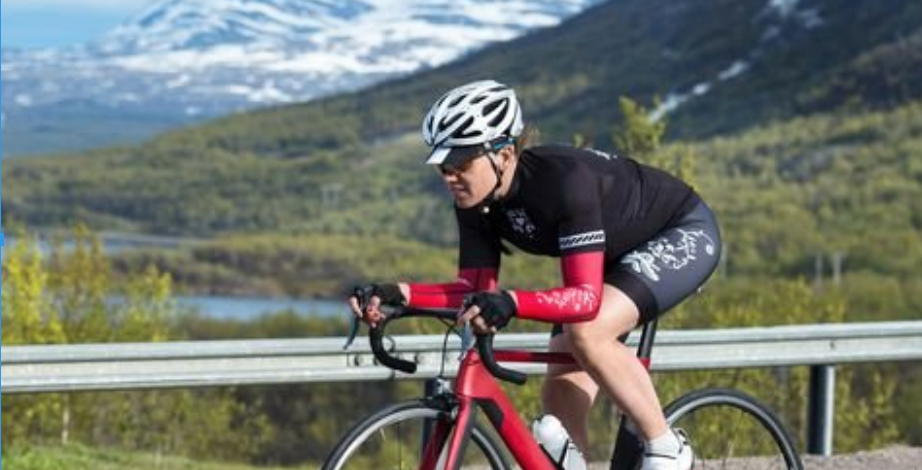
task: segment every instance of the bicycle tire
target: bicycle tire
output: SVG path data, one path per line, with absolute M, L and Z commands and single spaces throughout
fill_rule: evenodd
M 683 395 L 663 409 L 670 426 L 686 429 L 697 459 L 695 469 L 724 468 L 743 469 L 751 468 L 770 469 L 803 470 L 803 465 L 790 434 L 775 414 L 756 399 L 737 390 L 720 388 L 706 388 Z
M 448 425 L 453 427 L 452 409 L 424 400 L 414 400 L 388 406 L 368 416 L 353 427 L 338 443 L 322 466 L 322 470 L 355 470 L 359 469 L 402 470 L 418 468 L 424 445 L 422 436 L 426 427 L 435 420 L 448 420 Z M 485 431 L 478 422 L 471 429 L 470 439 L 476 452 L 472 450 L 472 446 L 467 445 L 463 457 L 462 466 L 485 466 L 493 470 L 507 470 L 511 468 L 493 437 Z M 382 441 L 388 441 L 388 450 L 382 445 Z M 364 455 L 357 454 L 363 450 L 371 453 Z

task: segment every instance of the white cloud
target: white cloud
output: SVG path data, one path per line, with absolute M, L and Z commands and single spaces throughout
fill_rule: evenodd
M 126 11 L 136 10 L 146 5 L 153 3 L 154 0 L 3 0 L 3 8 L 28 8 L 32 9 L 45 7 L 50 8 L 58 8 L 71 10 L 85 8 L 101 10 Z

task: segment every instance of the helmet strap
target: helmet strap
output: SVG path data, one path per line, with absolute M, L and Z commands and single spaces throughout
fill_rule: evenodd
M 493 151 L 490 151 L 487 156 L 494 171 L 497 180 L 495 186 L 479 205 L 480 212 L 485 215 L 490 213 L 490 205 L 497 200 L 496 194 L 502 185 L 503 172 L 499 167 L 494 158 L 497 154 Z

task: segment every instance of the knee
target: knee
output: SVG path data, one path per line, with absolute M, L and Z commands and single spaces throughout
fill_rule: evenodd
M 564 325 L 565 336 L 569 342 L 570 349 L 572 353 L 578 356 L 583 356 L 587 353 L 592 350 L 595 345 L 609 337 L 610 333 L 600 332 L 598 326 L 593 327 L 592 322 L 585 322 L 581 323 L 575 323 Z
M 610 316 L 597 321 L 565 324 L 564 328 L 564 336 L 568 342 L 569 349 L 576 357 L 591 355 L 593 350 L 606 347 L 607 343 L 619 340 L 621 336 L 629 332 L 632 328 L 632 324 L 621 320 L 616 316 Z

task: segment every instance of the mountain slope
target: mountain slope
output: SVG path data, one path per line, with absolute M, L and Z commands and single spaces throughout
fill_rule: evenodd
M 815 100 L 816 95 L 864 53 L 907 38 L 922 27 L 922 4 L 908 0 L 885 2 L 862 0 L 845 4 L 832 0 L 805 2 L 757 0 L 657 1 L 623 0 L 602 4 L 566 23 L 564 27 L 541 31 L 510 43 L 498 45 L 447 66 L 339 98 L 221 120 L 190 132 L 210 138 L 213 144 L 233 151 L 244 150 L 299 156 L 317 149 L 371 141 L 415 130 L 430 100 L 446 89 L 464 81 L 489 76 L 514 85 L 523 99 L 526 115 L 552 140 L 565 140 L 578 131 L 604 143 L 618 115 L 618 98 L 625 95 L 649 103 L 657 96 L 673 106 L 668 114 L 675 135 L 688 138 L 735 131 L 769 119 L 781 119 L 803 113 L 833 109 L 854 97 L 834 94 L 827 100 Z M 919 63 L 918 52 L 905 58 Z
M 845 13 L 837 1 L 804 3 L 819 9 L 812 15 L 801 9 L 777 10 L 767 1 L 704 0 L 693 2 L 624 0 L 598 6 L 558 28 L 530 35 L 512 43 L 492 48 L 445 67 L 358 93 L 297 106 L 245 114 L 170 134 L 136 149 L 117 149 L 73 157 L 73 164 L 53 158 L 3 165 L 3 217 L 48 227 L 82 221 L 101 228 L 201 235 L 270 231 L 351 233 L 370 229 L 444 244 L 452 237 L 452 221 L 444 215 L 446 202 L 430 170 L 416 163 L 424 151 L 418 135 L 419 121 L 431 99 L 445 89 L 469 78 L 493 75 L 520 88 L 526 112 L 544 130 L 544 140 L 567 140 L 576 132 L 588 133 L 604 148 L 616 119 L 616 98 L 633 90 L 657 91 L 660 82 L 702 83 L 703 77 L 719 76 L 708 92 L 689 99 L 667 115 L 686 135 L 701 136 L 722 129 L 765 126 L 765 118 L 780 120 L 802 108 L 832 111 L 846 116 L 863 112 L 861 102 L 898 106 L 920 97 L 912 73 L 922 62 L 913 36 L 899 37 L 902 30 L 918 31 L 920 9 L 912 2 L 853 2 Z M 830 27 L 855 45 L 829 50 L 830 32 L 817 32 Z M 732 67 L 754 45 L 769 41 L 747 67 Z M 766 35 L 765 18 L 775 18 L 783 27 L 776 33 Z M 845 95 L 835 90 L 837 76 L 850 87 Z M 769 164 L 782 156 L 767 152 L 760 155 Z M 686 52 L 662 55 L 664 44 Z M 731 28 L 749 18 L 755 26 Z M 910 106 L 901 116 L 912 116 L 919 108 Z M 675 35 L 663 35 L 667 25 L 674 25 Z M 846 34 L 864 32 L 858 39 L 847 39 Z M 396 227 L 393 220 L 409 220 Z

